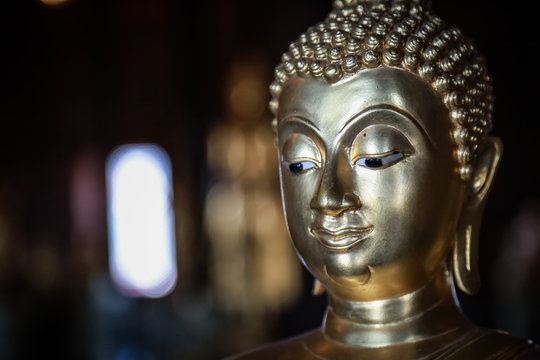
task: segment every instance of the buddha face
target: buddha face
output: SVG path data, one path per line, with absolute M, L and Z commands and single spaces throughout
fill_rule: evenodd
M 287 223 L 292 240 L 304 264 L 332 295 L 351 300 L 366 301 L 395 297 L 417 289 L 426 284 L 440 271 L 451 247 L 464 195 L 464 184 L 459 178 L 448 110 L 437 93 L 417 75 L 396 68 L 380 67 L 360 71 L 333 84 L 314 78 L 293 76 L 287 81 L 279 98 L 278 123 L 278 140 L 282 194 Z

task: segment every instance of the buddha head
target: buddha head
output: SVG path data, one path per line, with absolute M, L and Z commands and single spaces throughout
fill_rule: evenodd
M 452 271 L 458 287 L 466 293 L 475 293 L 479 286 L 477 255 L 480 219 L 502 150 L 499 140 L 489 136 L 493 103 L 491 80 L 482 57 L 457 28 L 449 25 L 432 13 L 427 2 L 419 0 L 370 1 L 354 0 L 336 0 L 327 19 L 310 28 L 291 44 L 275 71 L 275 79 L 271 86 L 273 123 L 277 136 L 283 204 L 290 234 L 299 255 L 308 269 L 331 294 L 345 299 L 367 301 L 395 297 L 420 289 L 440 274 Z

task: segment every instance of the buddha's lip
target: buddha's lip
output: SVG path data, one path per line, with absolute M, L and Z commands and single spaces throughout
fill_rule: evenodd
M 322 227 L 311 229 L 311 232 L 321 243 L 323 245 L 331 250 L 340 251 L 348 250 L 355 246 L 374 230 L 371 224 L 370 226 L 360 228 L 356 227 L 349 227 L 336 230 L 330 230 Z

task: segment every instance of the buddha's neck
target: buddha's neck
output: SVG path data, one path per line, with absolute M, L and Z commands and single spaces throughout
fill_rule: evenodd
M 410 293 L 394 298 L 367 302 L 348 301 L 329 295 L 329 304 L 323 325 L 323 331 L 326 336 L 332 339 L 346 344 L 365 347 L 382 347 L 420 341 L 447 335 L 453 332 L 471 328 L 470 324 L 461 312 L 458 305 L 453 292 L 452 280 L 448 274 L 441 274 L 437 278 L 422 288 Z

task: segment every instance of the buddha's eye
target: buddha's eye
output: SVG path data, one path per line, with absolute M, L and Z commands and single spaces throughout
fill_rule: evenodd
M 296 174 L 299 173 L 303 172 L 309 169 L 317 167 L 317 166 L 314 162 L 310 161 L 302 161 L 293 163 L 289 163 L 285 161 L 284 162 L 287 167 L 288 167 L 289 171 Z
M 372 169 L 378 169 L 387 167 L 401 160 L 405 155 L 401 152 L 397 151 L 393 151 L 392 153 L 383 156 L 371 157 L 361 157 L 357 159 L 354 163 L 354 165 L 357 165 Z

